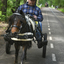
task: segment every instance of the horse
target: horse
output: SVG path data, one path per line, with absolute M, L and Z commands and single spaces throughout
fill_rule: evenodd
M 29 49 L 32 46 L 32 43 L 31 40 L 28 41 L 28 39 L 26 41 L 24 41 L 26 37 L 27 38 L 27 36 L 24 35 L 25 37 L 24 40 L 22 39 L 22 40 L 21 39 L 20 40 L 16 38 L 16 39 L 13 38 L 18 37 L 17 35 L 22 36 L 23 34 L 26 34 L 30 32 L 32 35 L 33 36 L 33 29 L 32 26 L 29 26 L 29 24 L 27 22 L 25 17 L 25 15 L 22 10 L 17 12 L 13 12 L 13 14 L 9 17 L 9 26 L 6 32 L 8 31 L 10 36 L 11 36 L 11 39 L 12 40 L 11 43 L 14 42 L 15 45 L 15 60 L 14 60 L 14 64 L 18 64 L 18 54 L 19 54 L 20 46 L 22 46 L 22 57 L 21 57 L 21 64 L 23 64 L 23 61 L 27 59 L 26 55 L 27 56 L 27 49 Z M 19 34 L 19 33 L 21 33 Z M 30 28 L 31 27 L 31 28 Z M 16 39 L 17 39 L 17 40 Z M 10 41 L 9 42 L 10 42 Z

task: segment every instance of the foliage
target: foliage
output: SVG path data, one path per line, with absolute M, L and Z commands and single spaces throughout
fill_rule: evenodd
M 0 0 L 0 10 L 1 12 L 1 8 L 3 5 L 1 1 Z
M 59 8 L 57 9 L 64 13 L 64 8 Z
M 63 8 L 63 9 L 60 9 L 61 11 L 64 11 L 64 0 L 60 0 L 58 1 L 58 0 L 37 0 L 38 2 L 37 6 L 41 8 L 40 6 L 40 4 L 42 4 L 42 6 L 44 7 L 46 2 L 49 4 L 50 7 L 53 5 L 55 7 L 55 6 L 58 6 L 59 8 Z M 6 12 L 6 16 L 9 17 L 10 15 L 12 15 L 11 9 L 15 9 L 15 8 L 17 5 L 16 5 L 18 2 L 15 1 L 19 1 L 19 0 L 7 0 L 7 12 Z M 5 15 L 2 15 L 2 11 L 1 8 L 2 8 L 3 4 L 2 4 L 2 0 L 0 0 L 0 21 L 5 19 Z M 20 0 L 20 4 L 18 4 L 18 7 L 19 5 L 24 4 L 25 1 L 27 0 Z
M 1 0 L 0 3 L 0 21 L 6 20 L 4 19 L 7 18 L 11 15 L 12 15 L 12 13 L 11 9 L 14 9 L 15 11 L 15 7 L 17 7 L 16 3 L 17 4 L 16 0 L 7 0 L 7 7 L 6 16 L 4 15 L 2 15 L 2 13 L 1 9 L 3 5 Z M 17 5 L 19 6 L 21 4 L 25 3 L 23 2 L 25 1 L 21 0 L 20 4 Z
M 2 15 L 1 7 L 3 6 L 2 2 L 0 0 L 0 21 L 3 21 L 5 17 L 6 16 Z
M 46 1 L 49 5 L 50 6 L 54 5 L 55 6 L 64 7 L 64 0 L 58 0 L 60 1 L 56 0 L 39 0 L 39 3 L 45 5 Z

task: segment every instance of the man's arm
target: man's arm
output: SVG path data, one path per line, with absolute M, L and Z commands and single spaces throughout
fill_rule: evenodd
M 35 19 L 35 21 L 39 21 L 42 22 L 43 20 L 43 16 L 40 9 L 39 8 L 38 15 L 39 16 L 33 15 L 33 16 Z
M 37 20 L 41 22 L 43 21 L 43 16 L 41 12 L 41 10 L 39 10 L 39 13 L 37 17 Z

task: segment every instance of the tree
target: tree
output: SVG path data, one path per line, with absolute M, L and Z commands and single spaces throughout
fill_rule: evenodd
M 20 5 L 20 0 L 12 0 L 13 6 L 12 4 L 12 8 L 16 10 Z
M 5 15 L 6 16 L 7 4 L 7 0 L 2 0 L 2 5 L 3 3 L 2 10 L 2 15 Z
M 27 0 L 24 0 L 24 2 L 25 4 Z
M 18 8 L 20 4 L 20 0 L 16 0 L 16 5 L 15 9 L 17 9 Z

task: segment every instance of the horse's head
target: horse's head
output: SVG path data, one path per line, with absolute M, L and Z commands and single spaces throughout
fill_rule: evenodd
M 12 14 L 14 15 L 11 15 L 9 19 L 9 23 L 11 26 L 11 33 L 14 33 L 19 32 L 20 28 L 21 30 L 24 24 L 25 26 L 26 22 L 25 17 L 23 12 L 21 11 L 23 10 L 19 11 L 18 13 L 16 12 Z

